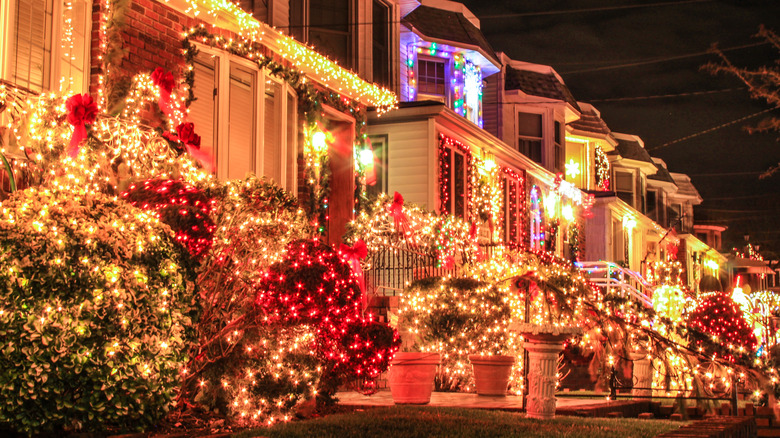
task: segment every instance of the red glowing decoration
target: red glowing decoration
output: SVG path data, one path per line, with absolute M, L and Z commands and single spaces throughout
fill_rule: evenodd
M 703 340 L 694 340 L 702 347 L 713 350 L 709 352 L 730 361 L 734 362 L 737 356 L 753 352 L 758 344 L 751 328 L 746 321 L 738 305 L 726 294 L 718 292 L 707 296 L 702 300 L 688 318 L 688 325 L 692 329 L 713 337 L 704 343 Z M 715 349 L 715 345 L 722 348 Z
M 87 137 L 86 125 L 91 124 L 95 121 L 98 111 L 98 107 L 89 94 L 76 94 L 67 99 L 66 104 L 67 116 L 68 122 L 75 127 L 67 151 L 68 156 L 75 157 L 78 155 L 80 143 Z
M 158 104 L 163 112 L 170 117 L 170 97 L 175 84 L 175 80 L 173 75 L 171 72 L 167 71 L 160 67 L 158 67 L 151 73 L 151 78 L 154 84 L 159 87 L 160 97 L 158 101 Z
M 131 204 L 142 209 L 155 211 L 160 220 L 170 226 L 175 232 L 177 241 L 185 247 L 194 260 L 200 260 L 207 253 L 211 246 L 215 225 L 210 217 L 215 201 L 197 188 L 182 181 L 158 179 L 151 179 L 140 183 L 131 185 L 129 189 L 120 195 Z
M 404 197 L 399 193 L 395 191 L 393 202 L 386 208 L 393 218 L 395 229 L 405 237 L 411 238 L 413 233 L 408 216 L 403 212 L 404 204 Z
M 194 132 L 194 124 L 190 122 L 179 124 L 176 129 L 179 140 L 187 146 L 191 146 L 195 148 L 200 148 L 201 141 L 201 137 Z
M 358 282 L 361 291 L 363 308 L 365 308 L 367 304 L 367 297 L 365 293 L 365 281 L 360 262 L 360 260 L 368 256 L 368 250 L 365 242 L 360 238 L 352 247 L 341 243 L 339 252 L 343 258 L 349 265 Z

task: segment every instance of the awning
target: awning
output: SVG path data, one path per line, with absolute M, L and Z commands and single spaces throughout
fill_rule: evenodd
M 774 272 L 768 265 L 767 261 L 756 260 L 730 256 L 727 265 L 728 269 L 738 269 L 749 274 L 774 274 Z

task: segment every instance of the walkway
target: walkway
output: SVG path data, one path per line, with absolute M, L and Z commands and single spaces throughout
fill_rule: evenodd
M 505 397 L 481 396 L 471 393 L 439 392 L 433 392 L 429 406 L 446 407 L 453 407 L 500 410 L 518 412 L 523 411 L 522 398 L 518 396 L 509 395 Z M 340 405 L 364 408 L 394 406 L 390 390 L 384 390 L 370 396 L 366 396 L 356 392 L 340 392 L 336 395 Z M 557 397 L 557 411 L 573 412 L 598 407 L 602 410 L 606 407 L 613 406 L 618 410 L 626 405 L 627 401 L 614 401 L 610 402 L 602 398 L 596 399 Z

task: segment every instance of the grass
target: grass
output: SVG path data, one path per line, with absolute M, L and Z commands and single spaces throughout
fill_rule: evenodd
M 411 406 L 396 406 L 333 415 L 311 420 L 280 424 L 270 428 L 249 430 L 236 434 L 238 438 L 261 437 L 331 437 L 335 438 L 366 437 L 397 438 L 432 437 L 465 438 L 470 437 L 524 437 L 539 438 L 546 437 L 613 438 L 654 437 L 662 433 L 679 428 L 682 423 L 662 420 L 652 420 L 560 417 L 550 420 L 537 420 L 526 418 L 524 414 L 472 409 Z

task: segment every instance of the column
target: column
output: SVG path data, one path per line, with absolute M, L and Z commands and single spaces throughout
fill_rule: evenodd
M 526 408 L 526 415 L 531 418 L 547 419 L 555 417 L 556 402 L 555 393 L 557 381 L 557 369 L 558 355 L 563 349 L 563 343 L 547 343 L 526 341 L 522 347 L 528 352 L 529 359 L 528 368 L 528 392 Z
M 648 359 L 647 354 L 637 353 L 633 353 L 629 355 L 633 363 L 633 374 L 632 379 L 633 383 L 632 396 L 649 396 L 653 393 L 651 389 L 644 389 L 652 387 L 652 364 L 650 359 Z M 642 397 L 637 400 L 649 400 L 646 398 Z

